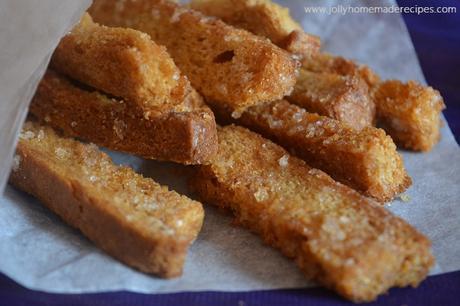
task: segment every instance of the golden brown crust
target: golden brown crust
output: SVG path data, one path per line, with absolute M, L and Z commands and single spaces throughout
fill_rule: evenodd
M 273 43 L 286 50 L 302 58 L 306 58 L 310 57 L 318 52 L 320 47 L 320 41 L 319 37 L 305 33 L 299 24 L 290 16 L 289 9 L 281 6 L 269 0 L 194 0 L 189 4 L 192 8 L 202 12 L 207 15 L 215 16 L 236 27 L 241 28 L 258 35 L 269 38 Z
M 372 100 L 375 101 L 377 122 L 393 139 L 396 144 L 401 148 L 418 151 L 430 151 L 439 140 L 440 136 L 440 114 L 445 107 L 443 100 L 439 92 L 428 86 L 423 86 L 414 81 L 403 83 L 397 80 L 381 81 L 378 75 L 365 65 L 359 65 L 350 60 L 324 53 L 320 53 L 303 61 L 302 69 L 320 73 L 334 73 L 345 76 L 359 76 L 368 84 Z
M 323 170 L 335 179 L 381 202 L 392 200 L 396 195 L 402 192 L 411 185 L 411 180 L 404 167 L 402 159 L 392 140 L 383 130 L 372 127 L 366 127 L 359 131 L 355 130 L 336 120 L 323 116 L 306 112 L 305 110 L 284 100 L 249 108 L 236 122 L 253 130 L 283 146 L 295 155 L 303 159 L 311 166 Z
M 319 37 L 311 35 L 306 33 L 301 30 L 293 30 L 279 45 L 280 47 L 286 50 L 291 53 L 296 57 L 300 59 L 303 59 L 311 57 L 318 53 L 320 48 L 321 44 Z
M 360 76 L 367 84 L 371 91 L 380 81 L 380 77 L 371 69 L 365 65 L 360 65 L 353 61 L 339 56 L 334 56 L 330 54 L 326 53 L 318 53 L 310 58 L 306 58 L 302 63 L 302 68 L 309 71 L 314 72 L 320 72 L 335 73 L 341 75 L 347 76 L 356 75 Z
M 198 12 L 168 1 L 162 0 L 137 1 L 131 0 L 124 1 L 119 6 L 110 0 L 99 0 L 94 2 L 89 12 L 97 22 L 111 26 L 124 26 L 133 28 L 147 33 L 158 43 L 166 46 L 173 59 L 182 72 L 189 77 L 192 84 L 207 100 L 214 100 L 227 106 L 237 115 L 249 106 L 279 99 L 292 91 L 296 78 L 295 72 L 298 63 L 291 58 L 290 54 L 272 44 L 265 39 L 256 36 L 246 31 L 234 28 L 215 18 L 205 16 Z
M 429 240 L 401 219 L 394 216 L 376 203 L 360 195 L 351 189 L 334 181 L 321 171 L 308 167 L 303 161 L 291 156 L 283 149 L 258 135 L 238 127 L 230 126 L 218 130 L 219 150 L 210 164 L 198 166 L 198 170 L 191 182 L 193 188 L 205 202 L 229 209 L 235 214 L 237 222 L 257 233 L 269 244 L 280 249 L 287 256 L 293 258 L 307 276 L 316 280 L 347 298 L 359 302 L 372 300 L 393 286 L 416 285 L 425 278 L 433 262 Z
M 131 102 L 149 112 L 158 111 L 174 107 L 182 102 L 187 92 L 191 90 L 189 82 L 180 72 L 164 47 L 156 45 L 147 34 L 130 29 L 122 28 L 112 28 L 95 24 L 89 15 L 85 14 L 78 25 L 68 34 L 64 36 L 54 53 L 50 65 L 56 70 L 70 77 L 104 92 Z
M 195 238 L 201 227 L 204 214 L 202 205 L 159 185 L 152 180 L 135 173 L 129 168 L 115 166 L 107 155 L 98 150 L 96 146 L 83 144 L 71 139 L 59 137 L 50 128 L 29 122 L 24 125 L 17 148 L 15 159 L 16 163 L 10 178 L 10 183 L 35 196 L 46 206 L 108 253 L 126 264 L 144 272 L 156 274 L 162 277 L 180 276 L 188 247 Z
M 377 114 L 378 122 L 400 147 L 407 149 L 418 151 L 430 151 L 440 138 L 440 126 L 441 124 L 440 115 L 445 106 L 442 98 L 439 92 L 431 87 L 427 86 L 423 86 L 414 81 L 410 81 L 406 84 L 396 80 L 391 80 L 380 83 L 376 88 L 374 95 L 377 107 Z
M 367 126 L 373 125 L 375 114 L 375 105 L 369 94 L 369 89 L 366 83 L 357 75 L 344 76 L 333 73 L 320 73 L 312 72 L 302 68 L 296 85 L 294 91 L 291 96 L 287 97 L 289 101 L 298 105 L 306 109 L 307 111 L 330 117 L 343 122 L 353 128 L 359 130 Z
M 206 162 L 217 150 L 216 126 L 213 114 L 203 103 L 200 97 L 194 92 L 175 110 L 152 115 L 146 119 L 145 113 L 123 101 L 112 99 L 95 91 L 85 90 L 76 86 L 66 78 L 49 70 L 39 85 L 35 96 L 30 107 L 30 112 L 41 120 L 62 131 L 68 136 L 77 137 L 111 149 L 129 153 L 152 159 L 171 161 L 187 164 L 194 164 Z

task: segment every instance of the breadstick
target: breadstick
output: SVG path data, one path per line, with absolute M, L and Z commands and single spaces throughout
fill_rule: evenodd
M 330 73 L 334 73 L 345 76 L 357 75 L 361 77 L 367 84 L 371 91 L 380 81 L 380 77 L 371 69 L 365 65 L 360 65 L 353 61 L 339 56 L 335 56 L 327 53 L 318 53 L 310 57 L 305 59 L 302 63 L 302 68 L 309 71 L 314 72 L 324 73 L 325 72 Z
M 289 9 L 281 6 L 269 0 L 191 0 L 190 7 L 211 16 L 215 16 L 236 27 L 241 28 L 258 35 L 269 38 L 275 44 L 300 58 L 309 58 L 318 52 L 320 47 L 320 41 L 319 37 L 305 33 L 300 25 L 290 16 Z
M 240 127 L 228 126 L 218 130 L 219 151 L 208 165 L 200 165 L 191 183 L 200 198 L 207 203 L 226 208 L 234 213 L 237 222 L 258 234 L 270 245 L 279 249 L 287 256 L 293 259 L 307 276 L 336 291 L 343 296 L 355 302 L 371 301 L 394 286 L 416 286 L 424 279 L 433 263 L 430 247 L 430 241 L 411 226 L 376 203 L 345 186 L 334 181 L 323 172 L 309 167 L 301 160 L 291 156 L 283 149 L 258 135 Z
M 304 60 L 302 69 L 321 73 L 328 72 L 350 77 L 358 75 L 368 84 L 372 99 L 376 106 L 377 125 L 383 128 L 393 139 L 398 146 L 405 149 L 420 151 L 430 151 L 440 139 L 440 115 L 445 105 L 439 92 L 431 87 L 422 85 L 414 81 L 406 83 L 395 80 L 381 82 L 379 76 L 368 67 L 364 65 L 359 65 L 350 60 L 324 53 L 320 53 L 308 59 Z
M 380 83 L 376 88 L 374 95 L 377 107 L 377 115 L 378 123 L 393 139 L 397 145 L 403 148 L 418 151 L 430 151 L 440 139 L 440 130 L 441 122 L 440 115 L 445 106 L 442 98 L 439 92 L 431 87 L 427 86 L 423 86 L 414 81 L 410 81 L 406 84 L 396 80 L 391 80 Z
M 144 1 L 126 0 L 116 5 L 112 0 L 96 0 L 90 9 L 90 13 L 96 21 L 109 26 L 117 26 L 130 27 L 144 32 L 150 35 L 155 42 L 166 46 L 173 59 L 182 72 L 189 77 L 194 88 L 208 100 L 216 101 L 228 107 L 236 117 L 249 106 L 272 101 L 279 99 L 291 92 L 296 80 L 296 71 L 298 63 L 288 53 L 274 45 L 265 39 L 252 34 L 246 31 L 234 28 L 215 18 L 206 16 L 200 13 L 170 1 L 158 0 Z
M 216 126 L 213 113 L 203 102 L 198 94 L 194 91 L 190 92 L 184 101 L 173 109 L 146 117 L 146 113 L 122 100 L 112 99 L 96 91 L 84 89 L 79 87 L 68 79 L 52 71 L 48 71 L 39 85 L 30 107 L 30 112 L 42 121 L 62 131 L 68 136 L 80 138 L 111 149 L 125 152 L 151 159 L 170 161 L 186 164 L 195 164 L 207 161 L 217 150 Z
M 281 145 L 295 155 L 303 159 L 311 166 L 323 170 L 334 179 L 355 189 L 367 196 L 373 197 L 380 202 L 386 202 L 392 199 L 411 185 L 411 180 L 404 167 L 401 155 L 397 152 L 396 147 L 392 140 L 383 130 L 372 127 L 366 127 L 359 131 L 354 130 L 341 122 L 327 117 L 307 112 L 303 109 L 284 100 L 249 108 L 236 122 L 253 130 Z
M 171 108 L 182 102 L 190 86 L 189 82 L 180 72 L 167 52 L 165 48 L 154 43 L 147 34 L 130 29 L 105 27 L 94 23 L 89 15 L 85 14 L 78 25 L 62 39 L 52 57 L 51 66 L 56 70 L 74 79 L 111 95 L 134 103 L 139 106 L 146 112 Z
M 46 206 L 70 225 L 80 230 L 83 234 L 109 254 L 126 264 L 144 272 L 156 274 L 162 277 L 180 276 L 188 247 L 196 237 L 201 227 L 204 214 L 201 204 L 167 189 L 148 178 L 143 177 L 127 167 L 116 166 L 106 154 L 99 151 L 95 145 L 81 143 L 72 139 L 60 137 L 50 128 L 28 121 L 23 128 L 17 148 L 10 182 L 20 189 L 35 196 Z
M 307 111 L 317 113 L 341 121 L 358 130 L 373 125 L 375 114 L 375 105 L 369 94 L 369 89 L 366 83 L 357 75 L 343 76 L 333 73 L 318 73 L 308 71 L 302 68 L 294 91 L 291 96 L 287 97 L 289 101 L 306 109 Z

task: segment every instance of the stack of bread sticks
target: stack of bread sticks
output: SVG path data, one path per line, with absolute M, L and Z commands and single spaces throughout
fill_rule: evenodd
M 170 190 L 124 166 L 117 166 L 97 146 L 152 159 L 189 165 L 193 171 L 189 186 L 202 202 L 223 208 L 234 215 L 237 223 L 258 234 L 268 244 L 294 260 L 307 277 L 356 302 L 370 301 L 394 286 L 416 286 L 425 278 L 434 262 L 430 241 L 405 221 L 391 214 L 383 207 L 413 183 L 396 148 L 428 152 L 439 140 L 440 114 L 445 106 L 438 91 L 412 81 L 405 83 L 395 80 L 382 81 L 369 67 L 321 51 L 319 38 L 305 32 L 291 17 L 288 10 L 268 0 L 195 0 L 183 5 L 167 0 L 96 0 L 77 26 L 62 39 L 32 101 L 29 118 L 22 129 L 10 178 L 12 184 L 31 194 L 113 257 L 136 269 L 162 277 L 175 277 L 181 274 L 187 250 L 199 233 L 204 217 L 202 204 Z

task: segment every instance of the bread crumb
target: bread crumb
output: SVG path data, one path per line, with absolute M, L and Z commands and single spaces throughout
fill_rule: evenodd
M 77 126 L 77 122 L 73 121 L 72 121 L 70 125 L 71 125 L 71 127 L 75 128 Z

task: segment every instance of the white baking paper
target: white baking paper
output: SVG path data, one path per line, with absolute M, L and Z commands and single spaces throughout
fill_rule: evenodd
M 19 129 L 27 113 L 28 105 L 37 85 L 47 66 L 51 52 L 58 43 L 61 36 L 67 31 L 78 21 L 79 17 L 90 4 L 90 0 L 1 0 L 0 5 L 0 158 L 0 195 L 8 177 L 10 166 Z
M 73 293 L 124 290 L 153 293 L 212 290 L 231 291 L 241 291 L 263 289 L 304 287 L 309 285 L 292 261 L 285 258 L 277 251 L 264 245 L 258 237 L 243 229 L 231 225 L 231 218 L 210 207 L 206 207 L 205 223 L 197 240 L 190 249 L 183 276 L 172 280 L 164 280 L 135 271 L 107 256 L 75 230 L 67 226 L 57 217 L 41 206 L 37 200 L 9 186 L 0 204 L 0 271 L 26 287 L 50 292 Z M 444 273 L 460 269 L 460 239 L 459 235 L 460 213 L 460 154 L 458 147 L 446 123 L 442 130 L 442 140 L 433 151 L 424 154 L 403 152 L 405 164 L 415 184 L 405 193 L 411 198 L 408 203 L 396 199 L 388 209 L 401 216 L 431 238 L 437 263 L 431 274 Z M 323 1 L 297 1 L 282 1 L 289 5 L 296 18 L 301 21 L 306 30 L 322 36 L 325 48 L 335 53 L 342 54 L 368 64 L 383 76 L 389 78 L 424 80 L 413 48 L 401 17 L 397 15 L 313 15 L 306 15 L 303 10 L 304 4 L 325 5 Z M 184 194 L 188 194 L 184 178 L 175 175 L 176 171 L 169 171 L 181 166 L 145 160 L 118 153 L 110 153 L 116 162 L 130 165 L 140 172 Z M 394 2 L 374 0 L 373 5 L 390 5 Z M 346 3 L 341 0 L 327 4 Z M 346 1 L 357 5 L 362 2 Z

